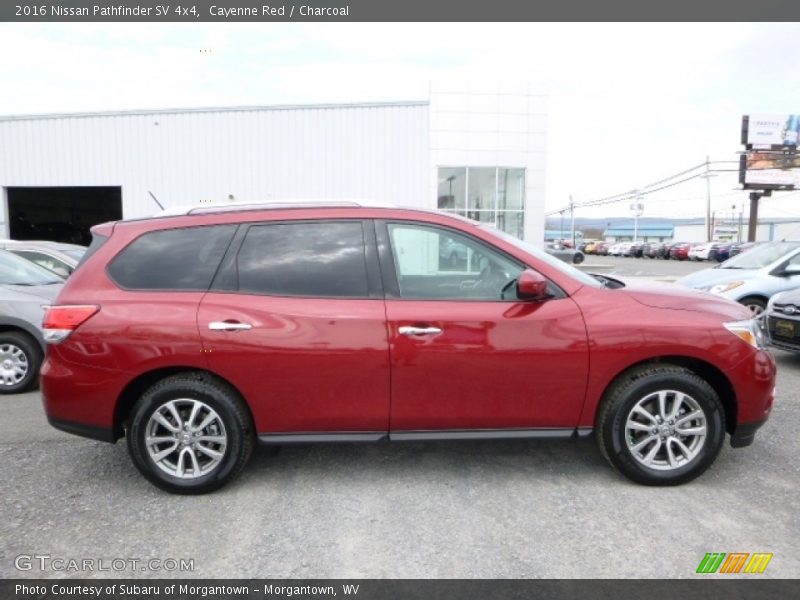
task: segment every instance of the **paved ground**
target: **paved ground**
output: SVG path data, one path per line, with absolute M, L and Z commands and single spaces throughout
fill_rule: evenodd
M 726 445 L 713 468 L 697 481 L 678 488 L 658 489 L 632 485 L 606 465 L 592 441 L 467 442 L 287 447 L 276 457 L 261 447 L 240 479 L 218 493 L 201 497 L 179 497 L 160 492 L 139 476 L 128 460 L 124 444 L 113 446 L 63 434 L 47 426 L 37 393 L 2 398 L 3 415 L 0 421 L 0 577 L 63 576 L 62 572 L 16 571 L 13 563 L 18 555 L 103 559 L 194 558 L 194 577 L 502 577 L 691 577 L 705 552 L 771 552 L 775 555 L 764 576 L 793 577 L 800 575 L 800 485 L 800 356 L 776 352 L 779 365 L 778 399 L 773 415 L 750 448 L 735 450 Z M 161 573 L 122 571 L 119 576 L 165 576 Z
M 719 263 L 704 261 L 690 261 L 666 260 L 643 258 L 612 257 L 588 255 L 580 267 L 584 270 L 592 271 L 593 269 L 604 274 L 633 277 L 656 277 L 660 279 L 675 279 L 702 269 L 713 267 Z

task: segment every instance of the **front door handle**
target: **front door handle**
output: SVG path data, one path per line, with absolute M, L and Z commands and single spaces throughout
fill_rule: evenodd
M 429 327 L 401 326 L 398 331 L 402 335 L 406 336 L 429 335 L 438 335 L 442 333 L 442 329 L 441 328 L 429 326 Z
M 213 321 L 208 324 L 208 329 L 216 331 L 228 331 L 249 330 L 253 328 L 251 324 L 234 321 Z

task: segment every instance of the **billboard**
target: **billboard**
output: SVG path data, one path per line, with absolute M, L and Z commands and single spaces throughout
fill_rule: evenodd
M 782 115 L 751 115 L 743 117 L 742 126 L 742 143 L 750 150 L 772 150 L 797 151 L 800 138 L 800 114 L 786 114 Z
M 800 154 L 786 154 L 770 152 L 749 152 L 740 157 L 740 183 L 744 184 L 744 189 L 759 189 L 792 190 L 800 187 Z

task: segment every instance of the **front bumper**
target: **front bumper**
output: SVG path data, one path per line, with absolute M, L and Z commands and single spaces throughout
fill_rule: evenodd
M 735 432 L 731 434 L 730 441 L 731 448 L 740 448 L 749 446 L 753 443 L 756 432 L 766 421 L 765 419 L 757 422 L 739 424 L 736 428 Z

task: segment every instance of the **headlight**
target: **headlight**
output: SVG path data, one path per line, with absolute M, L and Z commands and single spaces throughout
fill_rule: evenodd
M 739 287 L 744 284 L 744 281 L 735 281 L 726 283 L 714 285 L 705 289 L 712 294 L 721 294 L 733 289 Z
M 723 324 L 726 329 L 754 348 L 762 348 L 766 346 L 765 342 L 763 332 L 760 326 L 755 319 L 746 320 L 726 323 Z

